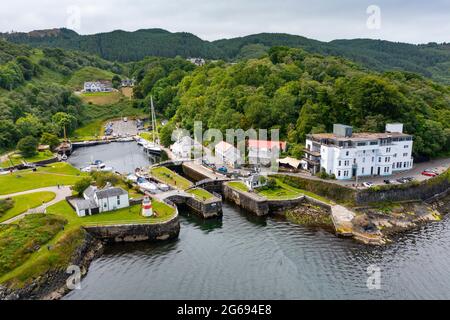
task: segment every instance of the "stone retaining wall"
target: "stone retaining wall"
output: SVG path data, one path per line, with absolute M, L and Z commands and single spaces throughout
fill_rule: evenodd
M 219 199 L 204 202 L 199 200 L 195 198 L 189 198 L 187 199 L 186 200 L 186 205 L 200 215 L 201 215 L 201 217 L 206 219 L 220 217 L 223 215 L 222 208 L 222 201 Z
M 29 163 L 30 165 L 39 166 L 43 166 L 59 162 L 60 161 L 58 157 L 54 157 L 54 158 L 46 160 L 30 163 Z M 14 167 L 12 167 L 2 169 L 6 171 L 15 170 L 23 170 L 31 168 L 20 163 L 20 165 L 12 166 Z
M 178 237 L 180 230 L 180 225 L 178 213 L 175 218 L 165 223 L 157 224 L 143 224 L 123 225 L 101 226 L 93 226 L 85 227 L 89 234 L 98 239 L 109 242 L 127 242 L 150 241 L 163 241 L 176 238 Z
M 264 216 L 269 214 L 270 210 L 269 205 L 267 200 L 263 198 L 252 197 L 246 193 L 236 190 L 232 188 L 226 184 L 223 184 L 223 194 L 225 199 L 234 203 L 242 208 L 259 216 Z
M 356 204 L 361 205 L 377 202 L 390 201 L 394 202 L 414 200 L 418 200 L 425 201 L 439 194 L 447 192 L 450 188 L 450 174 L 447 172 L 441 176 L 428 180 L 418 184 L 408 184 L 382 188 L 379 190 L 362 190 L 356 193 Z

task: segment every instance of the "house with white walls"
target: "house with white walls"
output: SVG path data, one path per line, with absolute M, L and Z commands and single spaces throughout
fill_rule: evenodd
M 254 140 L 250 139 L 248 142 L 248 159 L 250 164 L 261 165 L 265 166 L 269 165 L 273 162 L 276 162 L 280 158 L 280 154 L 286 151 L 287 145 L 285 141 L 274 141 L 258 140 Z
M 99 189 L 94 186 L 90 186 L 83 192 L 83 199 L 76 199 L 72 201 L 74 207 L 78 216 L 81 217 L 88 216 L 104 212 L 113 211 L 129 207 L 130 205 L 128 192 L 121 188 L 108 186 L 103 189 Z
M 397 172 L 410 170 L 413 168 L 414 162 L 412 155 L 413 145 L 413 136 L 403 132 L 403 124 L 387 124 L 386 129 L 384 133 L 353 133 L 353 127 L 338 124 L 334 125 L 333 133 L 311 134 L 307 136 L 306 142 L 305 155 L 302 161 L 302 168 L 309 171 L 313 174 L 324 171 L 328 174 L 333 175 L 339 180 L 349 180 L 356 177 L 373 176 L 389 176 Z
M 224 164 L 230 167 L 234 168 L 238 168 L 242 163 L 242 157 L 240 151 L 232 145 L 224 141 L 220 141 L 215 147 L 215 156 L 217 164 Z
M 191 159 L 193 154 L 194 154 L 194 151 L 201 151 L 202 149 L 202 145 L 197 141 L 188 136 L 183 136 L 178 139 L 170 148 L 175 157 L 179 159 Z
M 113 90 L 112 82 L 110 81 L 103 80 L 101 81 L 85 82 L 83 92 L 89 93 L 98 92 L 112 92 Z

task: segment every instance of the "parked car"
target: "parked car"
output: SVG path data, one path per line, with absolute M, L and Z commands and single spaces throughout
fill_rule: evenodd
M 373 187 L 375 185 L 371 182 L 364 182 L 363 185 L 364 187 L 369 188 Z
M 438 170 L 436 169 L 427 169 L 423 171 L 425 172 L 429 172 L 433 173 L 438 174 Z
M 390 185 L 388 184 L 392 184 L 392 181 L 390 180 L 384 180 L 384 183 Z
M 398 183 L 403 184 L 410 182 L 410 181 L 405 178 L 400 178 L 396 180 Z
M 225 167 L 219 167 L 217 171 L 221 173 L 225 173 L 224 174 L 228 173 L 228 169 Z
M 421 175 L 429 177 L 434 177 L 438 176 L 438 173 L 435 172 L 425 171 L 421 173 L 423 174 Z

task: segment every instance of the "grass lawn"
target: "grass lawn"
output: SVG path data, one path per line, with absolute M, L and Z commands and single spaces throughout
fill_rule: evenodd
M 272 189 L 263 189 L 257 190 L 258 195 L 262 196 L 270 200 L 283 200 L 294 199 L 299 197 L 303 194 L 299 192 L 299 191 L 287 189 L 282 187 L 278 185 L 278 186 Z
M 131 87 L 125 87 L 121 88 L 121 91 L 124 96 L 130 99 L 133 97 L 133 88 Z
M 6 273 L 0 273 L 0 283 L 8 283 L 10 287 L 17 288 L 21 288 L 34 279 L 40 276 L 48 270 L 54 268 L 66 268 L 74 251 L 84 240 L 86 231 L 81 227 L 86 226 L 145 223 L 150 224 L 165 222 L 171 219 L 175 213 L 175 209 L 163 203 L 153 201 L 153 208 L 159 217 L 144 218 L 141 214 L 141 206 L 136 206 L 112 212 L 99 214 L 93 216 L 81 218 L 77 216 L 75 212 L 66 201 L 62 201 L 46 209 L 48 214 L 43 217 L 50 219 L 67 222 L 62 232 L 62 226 L 55 224 L 55 229 L 60 231 L 55 237 L 54 232 L 50 233 L 42 231 L 46 237 L 42 239 L 42 246 L 19 261 L 15 263 L 15 269 L 11 268 L 8 269 L 13 271 Z M 3 251 L 4 245 L 1 241 L 2 239 L 2 230 L 9 228 L 14 228 L 14 225 L 4 227 L 0 227 L 0 258 Z M 12 241 L 13 248 L 19 248 L 23 242 Z M 19 225 L 23 221 L 29 217 L 27 217 L 19 221 Z M 47 250 L 47 246 L 51 246 L 51 250 Z M 43 216 L 41 215 L 33 215 L 31 217 Z M 8 241 L 12 238 L 8 236 Z
M 210 199 L 214 197 L 212 194 L 205 190 L 203 189 L 197 188 L 195 189 L 189 190 L 188 193 L 193 194 L 197 199 L 205 201 Z
M 332 202 L 325 198 L 305 190 L 295 188 L 277 179 L 276 180 L 277 184 L 277 188 L 272 190 L 262 190 L 258 192 L 258 194 L 267 198 L 270 200 L 281 200 L 294 199 L 300 197 L 301 195 L 305 195 L 320 201 L 330 204 Z
M 228 185 L 229 186 L 234 189 L 236 189 L 240 191 L 247 192 L 249 191 L 246 185 L 242 182 L 229 182 Z
M 80 226 L 105 225 L 142 223 L 151 224 L 164 222 L 171 219 L 175 213 L 175 209 L 164 203 L 153 201 L 153 209 L 159 217 L 154 217 L 146 218 L 141 215 L 141 206 L 139 205 L 134 206 L 115 211 L 103 213 L 85 217 L 78 217 L 76 213 L 65 200 L 48 208 L 47 213 L 63 217 L 69 221 L 69 227 Z
M 115 74 L 111 72 L 101 69 L 94 67 L 88 66 L 80 69 L 74 72 L 66 84 L 75 90 L 83 88 L 85 82 L 92 81 L 107 80 L 111 80 Z
M 3 222 L 15 217 L 29 210 L 40 206 L 45 203 L 52 201 L 56 197 L 55 193 L 51 192 L 38 192 L 35 193 L 18 196 L 12 198 L 14 201 L 14 206 L 10 209 L 6 211 L 3 215 L 0 215 L 0 222 Z
M 36 155 L 32 157 L 28 158 L 26 158 L 22 157 L 20 153 L 16 153 L 10 156 L 8 160 L 2 162 L 0 165 L 1 168 L 5 168 L 22 164 L 23 161 L 30 163 L 32 163 L 51 159 L 55 156 L 54 155 L 51 151 L 46 151 L 40 152 Z
M 73 138 L 78 141 L 86 141 L 93 140 L 99 137 L 103 137 L 104 135 L 104 125 L 105 121 L 101 120 L 96 120 L 91 122 L 86 125 L 76 129 L 72 135 Z
M 119 92 L 114 91 L 112 92 L 108 92 L 88 93 L 84 93 L 80 95 L 81 99 L 86 103 L 94 104 L 100 106 L 104 106 L 114 104 L 120 101 L 120 100 L 125 97 Z
M 63 218 L 50 215 L 30 215 L 21 220 L 16 224 L 4 226 L 0 229 L 0 277 L 13 270 L 22 264 L 35 252 L 39 250 L 41 246 L 45 245 L 61 231 L 66 222 Z
M 143 132 L 139 134 L 140 137 L 150 142 L 151 142 L 155 141 L 153 139 L 153 134 L 150 132 Z
M 155 168 L 151 170 L 151 175 L 169 185 L 179 189 L 185 190 L 193 186 L 193 184 L 188 180 L 167 168 L 165 167 L 158 167 L 160 168 Z
M 80 173 L 80 171 L 65 163 L 58 163 L 45 168 L 38 168 L 36 173 L 30 170 L 26 170 L 6 175 L 0 176 L 0 195 L 5 195 L 30 190 L 59 185 L 73 185 L 85 175 Z

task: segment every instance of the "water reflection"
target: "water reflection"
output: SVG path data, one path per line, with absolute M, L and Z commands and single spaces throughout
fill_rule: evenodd
M 399 235 L 393 244 L 383 247 L 368 247 L 350 240 L 338 238 L 331 233 L 319 228 L 308 228 L 296 225 L 277 217 L 259 218 L 248 214 L 232 205 L 224 204 L 224 215 L 222 220 L 203 221 L 194 215 L 183 212 L 181 216 L 181 230 L 179 240 L 156 244 L 140 243 L 110 246 L 102 257 L 93 263 L 86 278 L 82 282 L 82 290 L 72 292 L 65 299 L 350 299 L 450 299 L 450 257 L 448 253 L 450 241 L 450 216 L 439 223 L 429 224 L 417 230 Z M 372 265 L 381 267 L 381 290 L 368 290 L 367 285 L 367 268 Z

